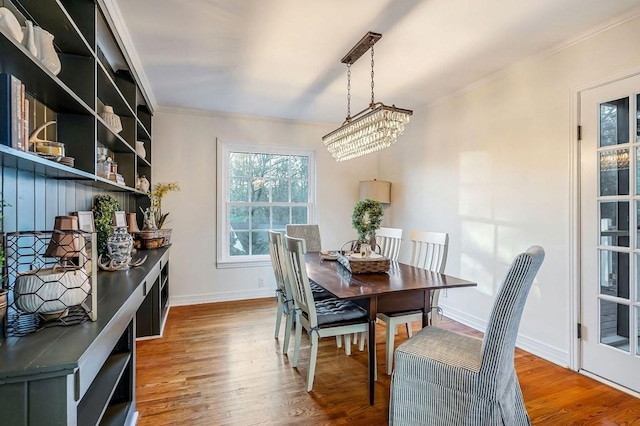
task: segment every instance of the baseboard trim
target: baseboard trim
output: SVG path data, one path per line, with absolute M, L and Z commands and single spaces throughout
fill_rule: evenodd
M 183 306 L 209 303 L 257 299 L 261 299 L 275 296 L 275 289 L 265 289 L 253 291 L 245 291 L 222 293 L 202 294 L 198 295 L 178 296 L 170 296 L 170 306 Z
M 599 376 L 584 370 L 579 370 L 579 373 L 592 379 L 614 388 L 635 397 L 640 399 L 640 393 L 636 392 L 635 391 L 605 379 Z
M 518 333 L 516 344 L 517 347 L 530 353 L 560 366 L 567 368 L 570 366 L 569 359 L 569 353 L 540 341 Z M 486 321 L 450 307 L 446 307 L 444 312 L 445 316 L 449 318 L 479 331 L 485 332 L 487 323 Z

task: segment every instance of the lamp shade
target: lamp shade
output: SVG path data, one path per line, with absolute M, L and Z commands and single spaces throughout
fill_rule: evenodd
M 45 252 L 45 256 L 50 257 L 65 258 L 78 257 L 82 248 L 82 246 L 78 232 L 78 216 L 56 216 L 54 226 L 54 231 L 49 244 Z
M 137 217 L 135 212 L 131 212 L 133 213 L 127 213 L 127 231 L 131 234 L 140 232 L 140 230 L 137 223 Z
M 385 204 L 389 204 L 390 200 L 391 182 L 385 181 L 381 181 L 374 180 L 370 181 L 361 181 L 359 186 L 360 192 L 360 200 L 371 199 Z

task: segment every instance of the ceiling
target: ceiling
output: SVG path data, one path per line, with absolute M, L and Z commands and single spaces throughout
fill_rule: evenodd
M 486 79 L 513 64 L 544 54 L 616 21 L 639 12 L 640 0 L 272 0 L 116 0 L 158 105 L 319 122 L 342 122 L 346 115 L 346 66 L 339 61 L 367 31 L 383 33 L 375 47 L 375 100 L 409 109 L 419 109 Z M 367 52 L 352 68 L 352 114 L 366 108 L 370 99 L 370 56 Z

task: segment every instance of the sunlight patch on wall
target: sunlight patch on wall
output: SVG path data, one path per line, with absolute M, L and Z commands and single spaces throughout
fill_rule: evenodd
M 494 281 L 495 281 L 493 264 L 495 241 L 495 228 L 494 224 L 466 221 L 462 223 L 461 244 L 462 242 L 460 275 L 478 283 L 477 289 L 483 293 L 492 296 L 494 295 Z

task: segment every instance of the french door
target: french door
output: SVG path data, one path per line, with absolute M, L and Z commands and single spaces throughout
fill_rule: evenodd
M 640 222 L 640 135 L 639 131 L 640 109 L 640 75 L 581 92 L 580 115 L 582 139 L 580 153 L 581 241 L 581 369 L 640 393 L 640 347 L 639 337 L 640 310 L 639 287 L 640 261 L 640 241 L 638 233 Z

